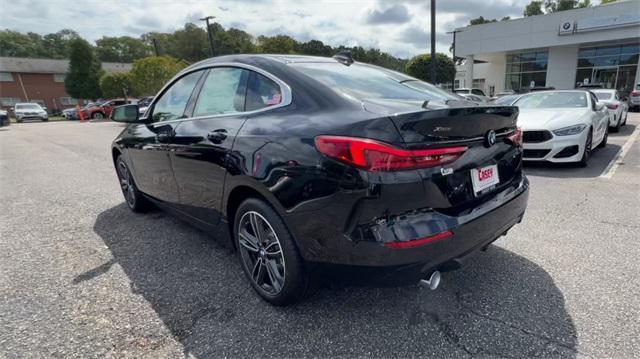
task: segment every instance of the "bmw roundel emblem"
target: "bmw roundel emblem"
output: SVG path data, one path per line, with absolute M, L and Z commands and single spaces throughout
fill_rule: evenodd
M 569 22 L 564 22 L 562 26 L 563 30 L 569 30 L 571 26 L 571 23 Z
M 494 145 L 496 142 L 496 134 L 494 130 L 490 130 L 486 133 L 485 138 L 485 143 L 486 147 L 490 147 Z

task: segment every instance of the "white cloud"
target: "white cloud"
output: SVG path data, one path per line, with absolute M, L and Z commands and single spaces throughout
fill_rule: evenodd
M 182 1 L 160 0 L 123 0 L 89 1 L 79 4 L 77 0 L 54 0 L 46 2 L 27 0 L 0 0 L 2 11 L 2 27 L 23 32 L 51 33 L 64 28 L 71 28 L 92 42 L 103 36 L 137 36 L 150 31 L 172 31 L 183 26 L 186 21 L 195 21 L 205 15 L 216 15 L 215 20 L 224 26 L 241 28 L 255 36 L 282 33 L 289 35 L 300 41 L 317 39 L 333 46 L 343 45 L 350 46 L 376 47 L 400 57 L 408 57 L 429 51 L 429 1 L 417 1 L 397 2 L 390 6 L 386 2 L 369 0 L 322 0 L 318 1 L 252 0 L 186 0 Z M 519 16 L 528 0 L 449 0 L 439 3 L 437 23 L 437 51 L 448 53 L 451 38 L 445 32 L 466 24 L 470 18 L 481 16 L 488 18 L 501 18 L 505 16 Z

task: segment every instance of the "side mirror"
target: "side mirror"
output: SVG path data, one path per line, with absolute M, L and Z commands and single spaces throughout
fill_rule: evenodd
M 605 107 L 604 104 L 603 104 L 599 102 L 597 102 L 596 105 L 596 110 L 598 111 L 602 111 L 604 108 Z
M 123 105 L 114 108 L 111 114 L 111 119 L 116 122 L 133 123 L 140 122 L 138 110 L 138 105 Z

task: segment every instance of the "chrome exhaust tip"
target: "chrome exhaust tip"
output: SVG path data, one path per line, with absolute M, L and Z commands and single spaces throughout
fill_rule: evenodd
M 441 275 L 439 271 L 435 271 L 430 275 L 429 279 L 421 279 L 420 282 L 423 285 L 427 286 L 432 290 L 436 290 L 438 287 L 440 283 L 441 277 Z

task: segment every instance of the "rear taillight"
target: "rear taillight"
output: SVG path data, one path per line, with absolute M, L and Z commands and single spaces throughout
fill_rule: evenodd
M 606 104 L 606 106 L 609 110 L 610 109 L 614 110 L 618 108 L 618 104 Z
M 522 131 L 519 127 L 507 137 L 510 142 L 514 145 L 519 147 L 522 146 Z
M 431 236 L 407 241 L 400 241 L 388 242 L 384 243 L 384 246 L 395 249 L 412 248 L 418 247 L 446 238 L 453 236 L 453 232 L 448 229 L 447 231 L 441 232 Z
M 337 136 L 318 136 L 315 140 L 315 144 L 318 151 L 330 157 L 352 166 L 369 171 L 391 171 L 433 167 L 453 162 L 461 156 L 466 150 L 466 146 L 445 147 L 419 150 L 406 150 L 381 142 L 369 139 Z
M 631 92 L 631 96 L 633 97 L 637 97 L 640 96 L 640 92 L 634 90 L 634 91 Z

